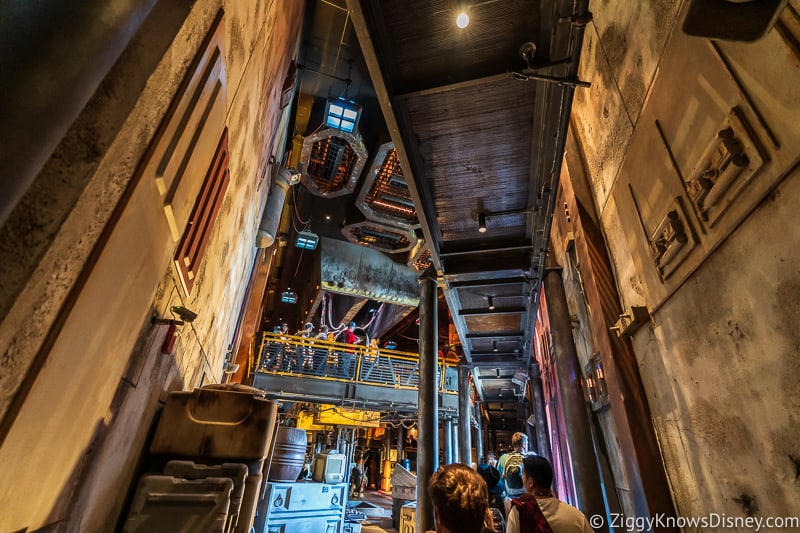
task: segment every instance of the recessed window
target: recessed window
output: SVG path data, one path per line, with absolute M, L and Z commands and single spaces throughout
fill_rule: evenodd
M 596 411 L 601 409 L 610 404 L 602 362 L 599 353 L 594 355 L 585 368 L 585 382 L 588 400 L 593 410 Z

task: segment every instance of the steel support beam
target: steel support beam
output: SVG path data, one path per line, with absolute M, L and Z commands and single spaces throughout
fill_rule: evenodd
M 444 454 L 443 456 L 445 464 L 450 464 L 454 462 L 453 452 L 452 435 L 452 420 L 449 416 L 444 419 L 444 429 L 443 433 L 444 441 Z
M 564 419 L 568 446 L 576 486 L 577 506 L 588 516 L 605 514 L 605 508 L 597 463 L 591 438 L 591 428 L 581 380 L 582 372 L 572 334 L 571 320 L 561 274 L 562 268 L 549 267 L 545 270 L 544 287 L 546 296 L 547 310 L 552 338 L 559 392 Z
M 471 404 L 469 392 L 469 388 L 470 366 L 461 364 L 459 367 L 459 413 L 458 415 L 459 425 L 458 443 L 460 462 L 469 466 L 471 465 L 471 451 L 472 447 L 471 440 L 471 421 L 470 410 Z
M 427 488 L 433 473 L 438 467 L 439 440 L 438 435 L 438 389 L 437 385 L 438 341 L 438 305 L 436 276 L 433 269 L 429 269 L 419 279 L 420 292 L 419 359 L 419 424 L 417 466 L 417 502 L 416 531 L 434 530 L 435 526 L 432 501 L 427 497 Z

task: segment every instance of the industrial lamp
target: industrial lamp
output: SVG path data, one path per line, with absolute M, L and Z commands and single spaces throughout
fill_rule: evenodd
M 286 292 L 285 290 L 281 295 L 281 302 L 284 303 L 295 304 L 298 298 L 297 293 L 288 288 Z
M 354 102 L 346 100 L 342 98 L 328 100 L 326 104 L 326 121 L 325 123 L 327 127 L 336 128 L 348 133 L 354 133 L 360 119 L 362 107 Z
M 487 231 L 486 224 L 486 217 L 485 213 L 482 212 L 478 214 L 478 229 L 479 233 L 484 233 Z
M 308 250 L 313 250 L 317 247 L 319 240 L 319 236 L 313 232 L 305 231 L 299 231 L 294 245 L 298 248 Z

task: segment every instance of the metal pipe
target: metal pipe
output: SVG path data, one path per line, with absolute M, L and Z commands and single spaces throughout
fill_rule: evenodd
M 483 437 L 483 428 L 482 417 L 480 411 L 480 404 L 476 402 L 475 407 L 478 422 L 475 431 L 475 438 L 476 460 L 477 464 L 485 463 L 485 457 Z
M 451 437 L 453 444 L 453 462 L 461 462 L 460 457 L 460 451 L 458 434 L 460 425 L 457 418 L 455 418 L 451 427 Z
M 564 418 L 566 435 L 574 480 L 576 488 L 577 506 L 588 516 L 596 514 L 605 516 L 605 508 L 597 463 L 591 438 L 591 427 L 582 385 L 582 373 L 572 333 L 570 315 L 560 269 L 549 266 L 545 269 L 544 284 L 547 306 L 547 313 L 550 325 L 561 406 Z
M 449 416 L 444 419 L 444 429 L 443 433 L 444 441 L 444 453 L 443 458 L 445 464 L 450 464 L 455 462 L 454 457 L 453 451 L 452 432 L 452 420 Z
M 286 194 L 290 186 L 299 181 L 299 175 L 296 171 L 284 168 L 276 175 L 271 186 L 269 195 L 256 238 L 256 246 L 259 248 L 265 248 L 271 246 L 275 241 L 286 198 Z
M 469 385 L 471 368 L 467 365 L 463 364 L 459 366 L 459 409 L 458 420 L 459 420 L 458 445 L 460 462 L 469 466 L 472 461 L 471 424 L 471 412 L 470 389 Z
M 439 440 L 438 435 L 438 392 L 437 388 L 438 314 L 437 283 L 434 269 L 429 269 L 419 277 L 420 293 L 419 316 L 419 388 L 418 392 L 419 422 L 417 457 L 417 500 L 416 531 L 427 531 L 435 529 L 433 506 L 427 495 L 427 488 L 433 473 L 438 467 Z

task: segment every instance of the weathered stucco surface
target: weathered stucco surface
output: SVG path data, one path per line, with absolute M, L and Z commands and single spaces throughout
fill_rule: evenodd
M 90 126 L 71 130 L 36 186 L 44 186 L 76 166 L 91 176 L 78 188 L 73 199 L 61 205 L 63 221 L 43 227 L 6 226 L 10 239 L 35 239 L 42 259 L 17 272 L 20 290 L 0 324 L 3 370 L 0 376 L 0 410 L 4 415 L 38 353 L 43 366 L 26 385 L 27 393 L 0 448 L 5 475 L 0 483 L 0 530 L 34 529 L 58 522 L 67 530 L 102 531 L 114 529 L 161 395 L 167 389 L 191 389 L 203 383 L 222 381 L 222 369 L 255 257 L 255 236 L 268 189 L 268 161 L 276 132 L 283 116 L 278 104 L 286 68 L 296 49 L 304 3 L 228 1 L 195 1 L 189 9 L 157 9 L 145 26 L 172 32 L 163 50 L 135 40 L 95 98 L 110 102 L 87 107 L 77 123 Z M 186 296 L 171 261 L 176 244 L 170 236 L 152 180 L 142 179 L 123 196 L 220 7 L 224 10 L 227 93 L 224 124 L 229 130 L 230 182 L 191 295 Z M 169 318 L 171 305 L 182 305 L 198 313 L 196 321 L 183 326 L 173 354 L 160 353 L 167 327 L 150 325 L 152 313 Z M 91 270 L 81 273 L 121 197 L 123 201 L 112 237 L 98 246 Z M 48 195 L 29 195 L 30 211 L 22 219 L 36 222 L 51 202 Z M 119 121 L 107 118 L 115 100 L 136 102 Z M 102 142 L 86 155 L 86 138 L 94 129 Z M 140 83 L 125 84 L 127 74 L 148 66 Z M 4 247 L 3 254 L 24 253 L 25 241 L 15 241 L 16 248 Z M 79 295 L 68 297 L 77 281 L 82 288 Z
M 592 90 L 576 92 L 573 127 L 582 147 L 622 305 L 647 305 L 653 320 L 634 335 L 633 344 L 678 514 L 691 517 L 723 512 L 730 516 L 792 516 L 800 506 L 797 479 L 800 449 L 796 436 L 800 415 L 800 335 L 796 329 L 800 311 L 800 257 L 795 250 L 800 238 L 797 209 L 800 204 L 800 139 L 796 125 L 800 119 L 800 58 L 775 29 L 755 43 L 714 42 L 680 34 L 681 3 L 658 2 L 659 6 L 593 5 L 594 29 L 588 27 L 580 77 L 593 82 Z M 751 132 L 760 144 L 766 165 L 745 184 L 723 215 L 713 225 L 697 218 L 681 180 L 692 172 L 701 153 L 734 105 L 752 124 Z M 675 198 L 681 198 L 693 233 L 693 248 L 674 274 L 662 280 L 655 268 L 645 241 Z M 658 13 L 658 31 L 641 31 L 635 17 L 642 15 L 648 27 L 653 13 Z M 629 189 L 636 191 L 644 219 L 639 218 Z
M 800 175 L 796 171 L 709 260 L 682 289 L 654 316 L 654 327 L 636 335 L 635 345 L 641 357 L 641 374 L 648 390 L 678 508 L 682 515 L 699 515 L 715 512 L 738 516 L 745 512 L 741 500 L 754 500 L 759 516 L 781 516 L 800 507 L 797 489 L 798 428 L 800 424 L 800 336 L 796 322 L 800 301 L 800 256 L 796 253 L 797 231 L 763 231 L 773 221 L 794 219 L 800 200 Z

